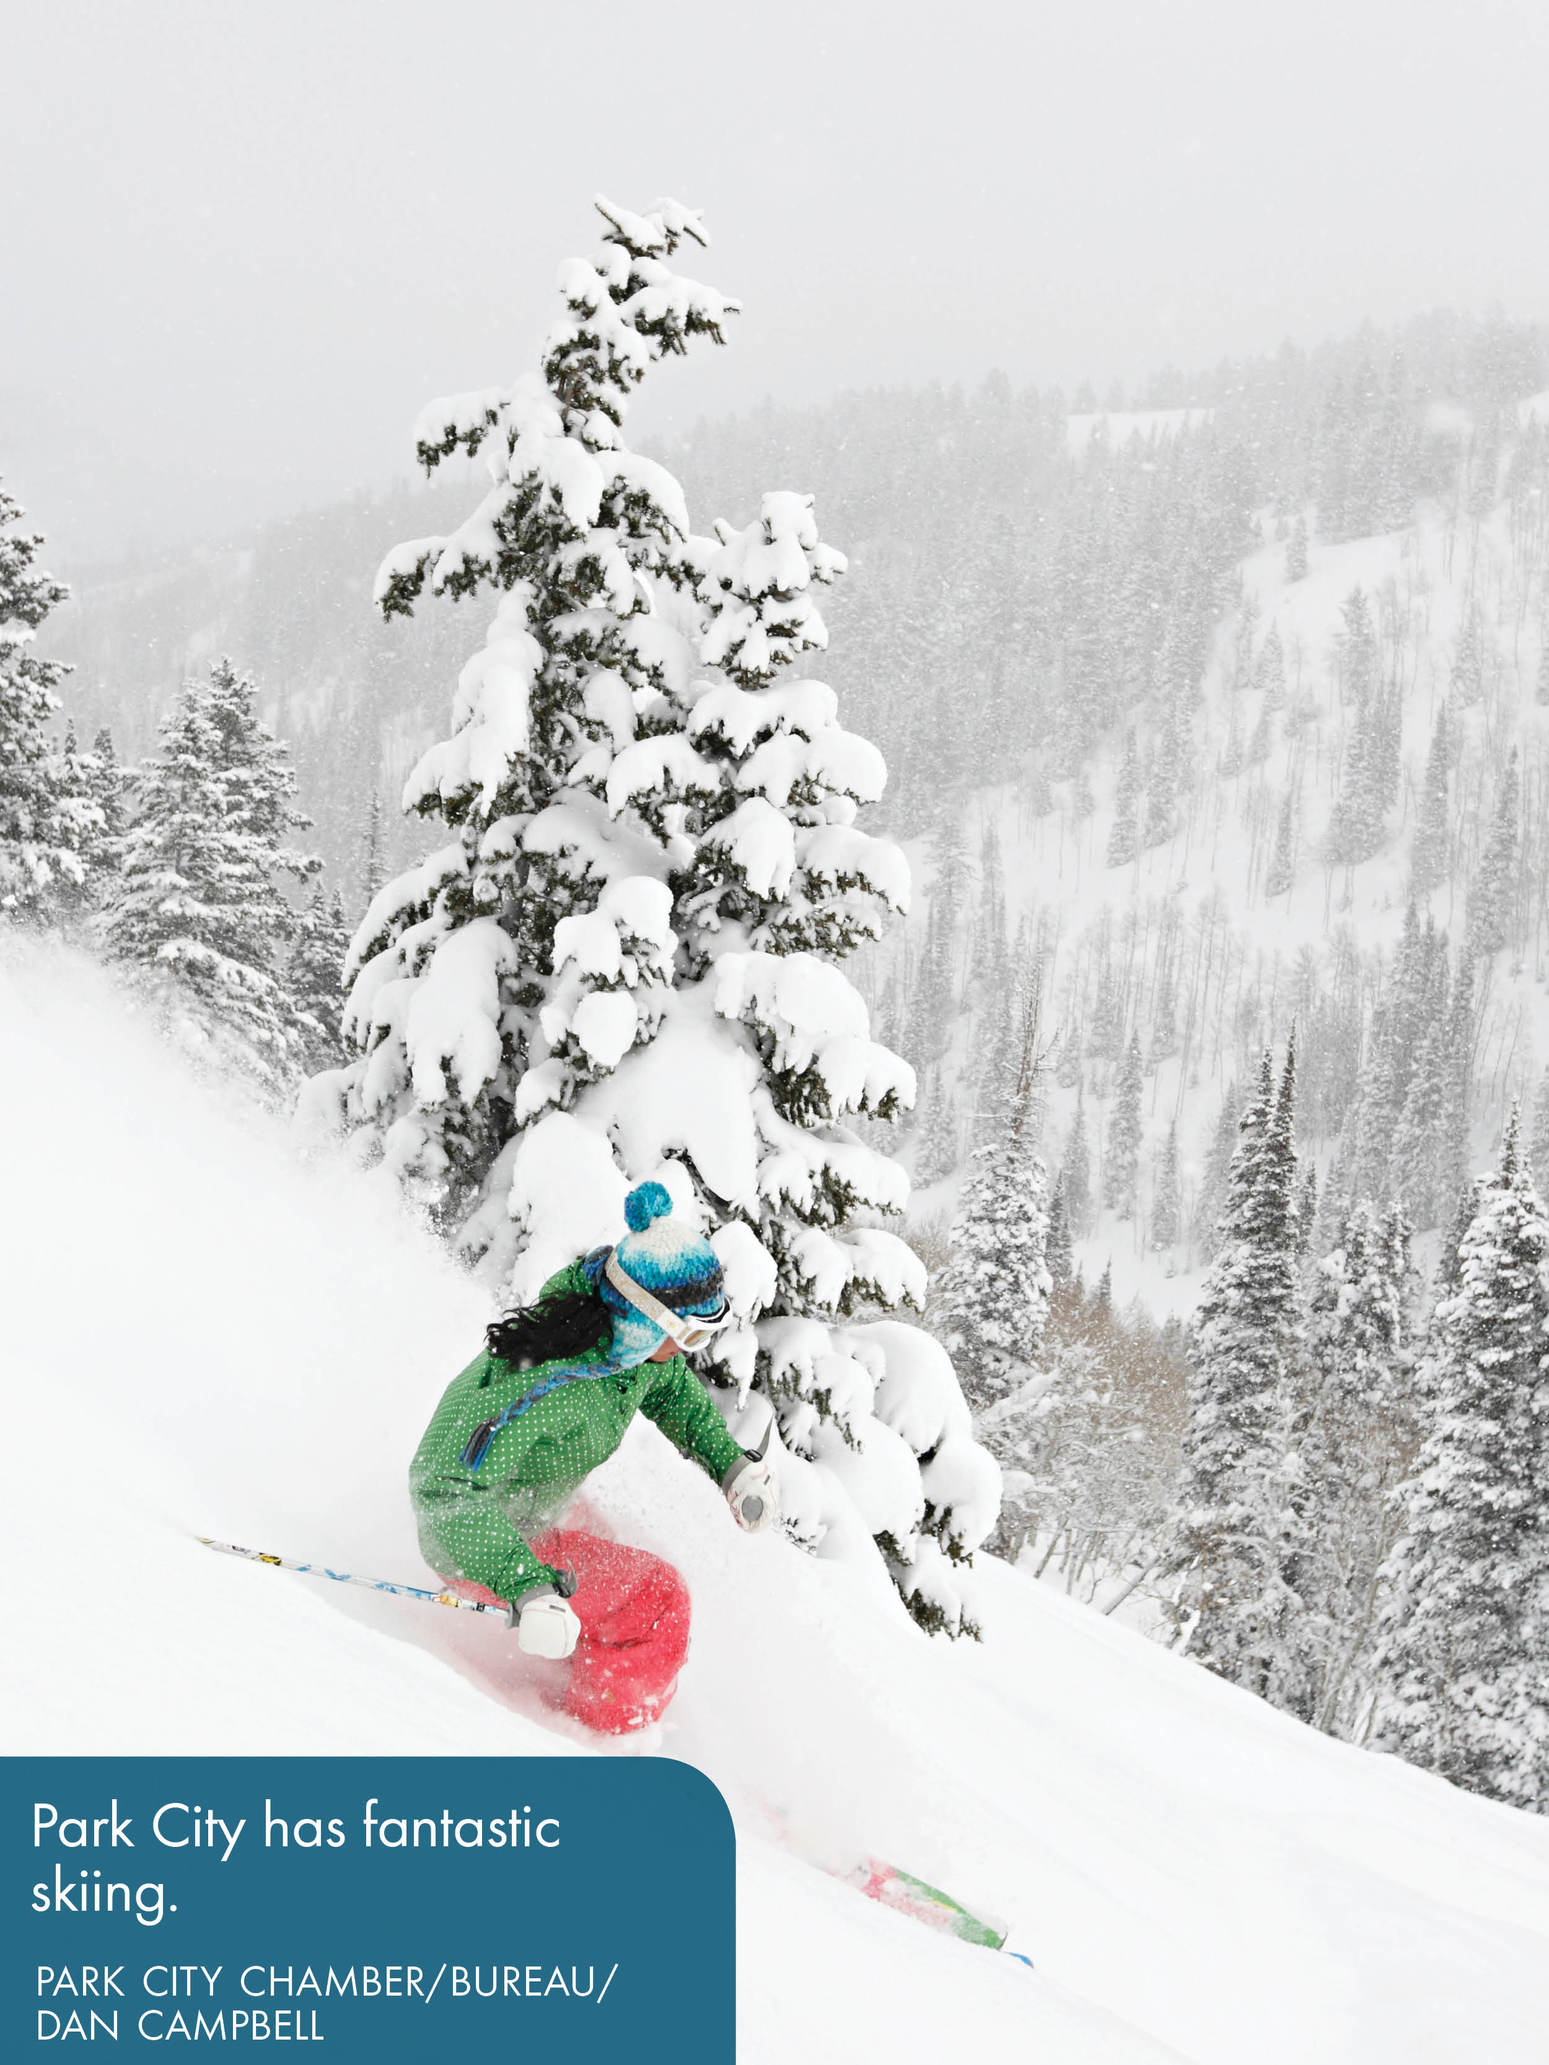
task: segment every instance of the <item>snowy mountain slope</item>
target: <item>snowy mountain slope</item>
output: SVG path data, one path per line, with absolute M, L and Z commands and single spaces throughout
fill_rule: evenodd
M 1035 2057 L 1116 2065 L 1118 2061 L 1523 2061 L 1540 2058 L 1549 1993 L 1549 1827 L 1310 1733 L 1141 1638 L 983 1561 L 984 1644 L 947 1646 L 919 1635 L 882 1580 L 732 1532 L 717 1493 L 642 1424 L 598 1482 L 597 1510 L 622 1535 L 673 1556 L 694 1588 L 696 1645 L 660 1749 L 703 1766 L 728 1795 L 739 1823 L 744 2061 Z M 0 969 L 0 1077 L 9 1089 L 1 1215 L 8 1281 L 4 1479 L 4 1742 L 11 1751 L 608 1753 L 549 1722 L 514 1674 L 510 1640 L 484 1624 L 215 1558 L 188 1538 L 195 1528 L 384 1575 L 418 1576 L 402 1470 L 440 1385 L 470 1354 L 485 1316 L 478 1297 L 367 1177 L 295 1159 L 291 1144 L 213 1085 L 191 1085 L 96 972 L 61 956 L 9 947 Z M 870 1848 L 1017 1922 L 1039 1970 L 937 1939 L 816 1872 L 771 1835 L 778 1814 L 836 1862 Z
M 1132 1219 L 1103 1214 L 1079 1253 L 1090 1281 L 1111 1261 L 1119 1298 L 1141 1293 L 1158 1315 L 1192 1309 L 1202 1260 L 1197 1242 L 1159 1253 L 1150 1243 L 1149 1204 L 1169 1123 L 1179 1123 L 1185 1223 L 1193 1215 L 1222 1099 L 1247 1080 L 1265 1042 L 1283 1042 L 1294 1019 L 1304 1035 L 1341 962 L 1367 1010 L 1403 932 L 1427 754 L 1443 711 L 1453 728 L 1445 876 L 1417 907 L 1448 934 L 1454 966 L 1462 957 L 1468 909 L 1509 752 L 1516 751 L 1522 791 L 1516 937 L 1480 968 L 1470 1135 L 1475 1168 L 1488 1164 L 1512 1100 L 1530 1108 L 1549 1059 L 1549 815 L 1549 708 L 1541 699 L 1547 629 L 1543 522 L 1531 496 L 1473 518 L 1425 504 L 1404 529 L 1311 547 L 1306 575 L 1293 579 L 1284 538 L 1265 543 L 1237 567 L 1241 603 L 1221 617 L 1191 725 L 1189 758 L 1171 833 L 1112 865 L 1127 734 L 1112 734 L 1082 778 L 1048 784 L 1049 807 L 1035 813 L 1026 783 L 981 788 L 965 805 L 972 895 L 983 878 L 986 839 L 998 846 L 1007 935 L 1032 940 L 1046 957 L 1045 1026 L 1067 1044 L 1053 1059 L 1044 1142 L 1052 1174 L 1068 1142 L 1076 1102 L 1071 1047 L 1080 1053 L 1095 1184 L 1100 1188 L 1117 1055 L 1098 1052 L 1093 1030 L 1109 1007 L 1139 1037 L 1145 1060 L 1140 1210 Z M 1331 858 L 1335 801 L 1348 784 L 1358 711 L 1340 681 L 1345 604 L 1358 588 L 1368 601 L 1383 683 L 1392 688 L 1399 718 L 1397 795 L 1371 857 L 1349 865 Z M 981 1026 L 965 1017 L 947 1050 L 938 1092 L 970 1111 Z M 1306 1107 L 1298 1112 L 1298 1143 L 1327 1177 L 1339 1136 Z M 932 920 L 932 891 L 923 893 L 889 954 L 919 964 Z M 1160 749 L 1161 721 L 1141 706 L 1130 729 L 1142 765 Z M 1469 617 L 1478 639 L 1474 693 L 1456 686 Z M 1272 633 L 1283 652 L 1284 686 L 1266 689 L 1260 666 Z M 948 1208 L 950 1190 L 918 1199 L 915 1224 Z M 1273 877 L 1282 822 L 1291 826 L 1285 886 Z M 922 844 L 910 850 L 917 884 L 932 882 L 931 855 Z M 966 971 L 975 912 L 954 912 Z

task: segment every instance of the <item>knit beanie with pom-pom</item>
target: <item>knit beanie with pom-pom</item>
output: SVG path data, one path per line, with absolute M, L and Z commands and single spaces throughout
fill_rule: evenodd
M 685 1221 L 674 1217 L 671 1196 L 662 1183 L 647 1180 L 627 1195 L 623 1211 L 629 1231 L 612 1252 L 625 1273 L 671 1311 L 712 1317 L 724 1308 L 722 1267 L 713 1247 Z M 614 1317 L 611 1361 L 625 1368 L 646 1359 L 662 1346 L 663 1330 L 634 1306 L 603 1272 L 608 1250 L 587 1258 L 587 1271 Z

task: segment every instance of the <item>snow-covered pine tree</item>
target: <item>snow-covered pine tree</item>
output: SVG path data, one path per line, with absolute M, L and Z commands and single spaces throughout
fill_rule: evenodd
M 1239 1145 L 1241 1129 L 1242 1094 L 1235 1080 L 1224 1094 L 1210 1142 L 1205 1153 L 1193 1228 L 1194 1241 L 1210 1255 L 1215 1253 L 1230 1188 L 1230 1170 Z
M 428 472 L 457 453 L 480 457 L 492 484 L 468 519 L 451 537 L 413 540 L 390 554 L 377 579 L 382 612 L 409 615 L 424 592 L 459 599 L 489 588 L 499 600 L 483 646 L 460 675 L 450 736 L 424 755 L 405 789 L 406 807 L 449 828 L 450 842 L 378 892 L 352 942 L 346 1032 L 361 1054 L 334 1088 L 347 1122 L 372 1129 L 389 1164 L 458 1247 L 508 1275 L 523 1227 L 510 1187 L 517 1129 L 551 1105 L 563 1109 L 658 1025 L 657 1000 L 672 978 L 670 868 L 691 859 L 689 844 L 663 858 L 651 826 L 698 764 L 668 690 L 688 685 L 696 627 L 686 511 L 673 477 L 625 448 L 619 432 L 629 399 L 654 362 L 721 331 L 735 304 L 673 270 L 669 261 L 685 240 L 704 241 L 699 219 L 670 201 L 643 218 L 600 202 L 606 226 L 601 250 L 561 270 L 564 311 L 542 346 L 541 375 L 429 404 L 417 426 L 417 451 Z M 614 763 L 633 747 L 635 770 L 654 753 L 657 794 L 616 823 L 608 787 Z
M 1362 706 L 1376 689 L 1379 657 L 1377 637 L 1365 591 L 1356 585 L 1341 606 L 1341 624 L 1336 643 L 1336 660 L 1339 672 L 1341 693 L 1346 701 Z
M 1171 1249 L 1179 1240 L 1181 1229 L 1181 1194 L 1178 1147 L 1177 1122 L 1175 1117 L 1170 1123 L 1153 1186 L 1150 1233 L 1152 1247 L 1161 1250 Z
M 1461 1279 L 1461 1253 L 1463 1241 L 1479 1209 L 1486 1178 L 1478 1177 L 1460 1185 L 1455 1195 L 1452 1212 L 1433 1271 L 1433 1299 L 1435 1304 L 1456 1291 Z
M 1285 576 L 1287 583 L 1295 583 L 1307 578 L 1309 559 L 1309 546 L 1307 525 L 1303 516 L 1299 514 L 1294 522 L 1286 548 Z
M 1478 1033 L 1474 963 L 1465 955 L 1457 971 L 1446 1009 L 1446 1094 L 1442 1132 L 1437 1148 L 1444 1198 L 1448 1191 L 1458 1195 L 1468 1179 L 1471 1096 L 1475 1049 Z
M 1284 649 L 1278 624 L 1272 622 L 1255 666 L 1254 686 L 1264 694 L 1263 711 L 1274 715 L 1284 709 L 1286 683 Z
M 928 1073 L 923 1091 L 916 1102 L 921 1114 L 911 1133 L 914 1177 L 919 1185 L 933 1184 L 949 1176 L 959 1163 L 960 1131 L 956 1104 L 944 1070 L 939 1066 Z
M 1141 1114 L 1143 1071 L 1138 1036 L 1132 1032 L 1118 1075 L 1103 1167 L 1103 1205 L 1125 1217 L 1132 1216 L 1136 1207 L 1139 1160 L 1142 1131 Z
M 892 1234 L 850 1226 L 852 1214 L 898 1211 L 907 1193 L 901 1169 L 854 1134 L 852 1117 L 893 1118 L 914 1089 L 910 1070 L 870 1039 L 865 1006 L 835 964 L 907 905 L 908 875 L 897 848 L 858 829 L 857 808 L 880 795 L 886 772 L 874 748 L 840 728 L 832 690 L 792 674 L 802 656 L 828 642 L 812 591 L 845 563 L 819 542 L 810 497 L 765 495 L 759 517 L 740 532 L 723 525 L 703 570 L 707 612 L 700 659 L 718 671 L 694 701 L 688 730 L 720 785 L 696 815 L 695 864 L 677 879 L 674 924 L 685 945 L 688 975 L 724 1022 L 715 1057 L 725 1077 L 725 1109 L 738 1111 L 759 1175 L 708 1185 L 728 1237 L 751 1233 L 778 1273 L 755 1334 L 717 1340 L 728 1375 L 771 1391 L 787 1448 L 821 1467 L 862 1517 L 915 1617 L 930 1630 L 973 1631 L 950 1565 L 986 1538 L 998 1504 L 998 1472 L 970 1434 L 952 1371 L 928 1337 L 895 1321 L 843 1325 L 923 1295 L 923 1272 Z M 1030 993 L 1019 1113 L 1032 1109 L 1037 992 Z M 809 1527 L 843 1529 L 832 1491 L 814 1484 Z M 906 1392 L 925 1413 L 917 1420 L 891 1408 Z M 681 1006 L 690 1025 L 701 1016 L 690 989 Z
M 1488 841 L 1469 889 L 1466 943 L 1470 957 L 1486 958 L 1515 939 L 1515 914 L 1520 833 L 1521 788 L 1517 749 L 1511 749 L 1497 795 Z
M 1393 1493 L 1413 1462 L 1415 1432 L 1409 1384 L 1408 1308 L 1412 1287 L 1407 1223 L 1396 1208 L 1385 1214 L 1363 1199 L 1346 1212 L 1337 1244 L 1313 1274 L 1307 1333 L 1307 1405 L 1296 1443 L 1294 1492 L 1303 1543 L 1297 1580 L 1305 1617 L 1297 1632 L 1314 1677 L 1309 1717 L 1317 1727 L 1343 1735 L 1356 1733 L 1369 1709 L 1371 1665 L 1379 1602 L 1379 1574 L 1395 1540 L 1398 1515 Z
M 1179 822 L 1179 796 L 1187 793 L 1192 735 L 1191 714 L 1188 695 L 1177 691 L 1168 698 L 1147 773 L 1141 844 L 1149 849 L 1172 837 Z
M 1540 1813 L 1549 1812 L 1549 1684 L 1544 1671 L 1544 1601 L 1549 1595 L 1549 1413 L 1546 1409 L 1546 1341 L 1549 1336 L 1549 1220 L 1522 1159 L 1516 1113 L 1507 1126 L 1500 1167 L 1476 1192 L 1474 1214 L 1458 1246 L 1455 1283 L 1433 1313 L 1421 1371 L 1422 1444 L 1404 1495 L 1404 1532 L 1387 1565 L 1389 1595 L 1380 1637 L 1377 1743 L 1471 1790 Z
M 1411 890 L 1415 897 L 1425 897 L 1446 878 L 1448 865 L 1448 786 L 1450 754 L 1445 715 L 1439 717 L 1428 749 L 1410 854 Z
M 183 1037 L 250 1072 L 274 1095 L 290 1092 L 303 1064 L 303 1042 L 284 968 L 299 920 L 279 878 L 307 879 L 322 865 L 287 842 L 310 822 L 295 806 L 296 782 L 287 751 L 257 719 L 255 683 L 223 657 L 212 665 L 207 683 L 189 682 L 160 728 L 160 751 L 144 760 L 132 781 L 133 820 L 123 842 L 122 868 L 103 911 L 102 935 L 109 957 L 138 967 Z
M 1470 599 L 1461 625 L 1449 683 L 1449 692 L 1459 705 L 1466 708 L 1475 704 L 1482 698 L 1484 686 L 1484 646 L 1478 605 Z
M 1243 766 L 1252 767 L 1263 765 L 1270 756 L 1273 743 L 1273 727 L 1271 714 L 1266 706 L 1259 714 L 1244 750 Z
M 1296 826 L 1296 793 L 1293 786 L 1285 791 L 1277 821 L 1275 844 L 1265 877 L 1265 895 L 1271 897 L 1282 894 L 1291 888 L 1295 874 Z
M 856 1135 L 855 1118 L 891 1118 L 914 1097 L 913 1072 L 871 1039 L 866 1007 L 836 963 L 906 900 L 903 857 L 854 822 L 886 778 L 876 749 L 839 727 L 835 695 L 793 664 L 827 642 L 815 595 L 844 565 L 818 538 L 810 497 L 770 494 L 751 525 L 692 538 L 678 483 L 621 442 L 627 400 L 654 361 L 720 331 L 732 305 L 669 264 L 684 239 L 704 242 L 698 217 L 668 201 L 643 216 L 603 203 L 603 248 L 561 272 L 567 313 L 548 335 L 541 377 L 432 406 L 421 419 L 421 459 L 482 451 L 492 492 L 453 538 L 416 541 L 390 557 L 378 587 L 384 610 L 410 610 L 422 590 L 498 597 L 485 649 L 462 672 L 451 738 L 430 750 L 408 785 L 411 807 L 448 825 L 453 842 L 379 893 L 356 935 L 347 1030 L 361 1057 L 318 1089 L 379 1139 L 387 1160 L 504 1297 L 530 1298 L 557 1264 L 616 1235 L 625 1190 L 655 1176 L 706 1229 L 722 1257 L 737 1325 L 716 1337 L 710 1379 L 737 1393 L 729 1415 L 760 1434 L 773 1404 L 784 1451 L 782 1499 L 788 1531 L 825 1555 L 883 1560 L 918 1621 L 930 1628 L 972 1630 L 955 1569 L 993 1526 L 999 1485 L 944 1352 L 920 1330 L 874 1314 L 925 1295 L 924 1267 L 899 1238 L 852 1218 L 897 1211 L 908 1193 L 902 1169 Z
M 1049 1210 L 1045 1169 L 1037 1151 L 1033 1116 L 1035 1063 L 1029 1044 L 1009 1117 L 990 1144 L 977 1150 L 964 1184 L 952 1235 L 952 1252 L 934 1301 L 934 1331 L 952 1355 L 970 1407 L 979 1414 L 1030 1380 L 1039 1356 L 1052 1283 L 1047 1261 Z
M 1255 590 L 1247 589 L 1241 595 L 1234 634 L 1230 682 L 1233 693 L 1244 693 L 1255 685 L 1255 667 L 1258 626 L 1262 616 L 1262 605 Z
M 1050 1195 L 1045 1251 L 1045 1259 L 1052 1285 L 1056 1290 L 1072 1281 L 1074 1274 L 1073 1250 L 1062 1172 Z
M 1178 1051 L 1178 987 L 1176 962 L 1170 958 L 1164 958 L 1158 970 L 1152 1001 L 1149 1032 L 1149 1048 L 1154 1062 L 1168 1058 Z
M 1071 1236 L 1076 1240 L 1084 1238 L 1092 1227 L 1092 1199 L 1090 1157 L 1084 1110 L 1084 1086 L 1078 1085 L 1076 1107 L 1061 1169 L 1060 1184 L 1065 1202 L 1067 1220 Z
M 57 879 L 51 901 L 57 915 L 85 913 L 101 900 L 119 865 L 123 824 L 123 778 L 113 754 L 110 736 L 105 728 L 99 732 L 97 749 L 80 749 L 73 722 L 68 720 L 57 765 L 57 817 L 63 842 L 80 865 Z
M 1549 1068 L 1545 1068 L 1540 1078 L 1532 1107 L 1530 1162 L 1531 1171 L 1535 1184 L 1549 1184 Z
M 362 908 L 369 908 L 385 882 L 384 835 L 382 806 L 380 789 L 373 787 L 368 803 L 360 844 L 360 891 Z
M 1243 765 L 1242 721 L 1238 704 L 1233 700 L 1229 706 L 1227 735 L 1217 764 L 1219 774 L 1225 778 L 1233 778 L 1241 772 Z
M 339 891 L 328 897 L 320 886 L 300 913 L 287 973 L 292 1002 L 302 1036 L 303 1065 L 309 1074 L 337 1068 L 346 1060 L 341 1028 L 344 1004 L 343 971 L 351 937 Z
M 1107 843 L 1106 864 L 1111 868 L 1124 865 L 1135 858 L 1139 845 L 1138 807 L 1140 792 L 1140 770 L 1134 735 L 1130 734 L 1126 740 L 1115 791 L 1115 812 Z
M 1312 1249 L 1319 1212 L 1319 1181 L 1316 1163 L 1309 1157 L 1304 1164 L 1297 1193 L 1295 1215 L 1297 1253 L 1304 1261 Z
M 69 591 L 34 564 L 43 538 L 24 529 L 21 507 L 0 486 L 0 916 L 33 923 L 46 922 L 84 885 L 85 872 L 78 849 L 81 837 L 94 829 L 84 798 L 67 794 L 64 771 L 48 729 L 60 706 L 56 690 L 67 670 L 61 663 L 40 659 L 32 649 L 34 637 L 53 609 L 65 600 Z
M 1176 1608 L 1186 1628 L 1186 1650 L 1218 1674 L 1296 1712 L 1310 1704 L 1306 1670 L 1296 1642 L 1297 1599 L 1288 1580 L 1299 1538 L 1284 1479 L 1289 1420 L 1303 1358 L 1293 1203 L 1295 1178 L 1294 1119 L 1295 1055 L 1292 1045 L 1277 1090 L 1268 1053 L 1263 1058 L 1256 1093 L 1242 1115 L 1215 1258 L 1206 1277 L 1190 1351 L 1190 1397 L 1175 1528 L 1174 1567 L 1180 1574 Z
M 1450 1194 L 1449 1172 L 1444 1165 L 1449 1101 L 1449 1078 L 1446 1022 L 1439 1014 L 1425 1030 L 1392 1140 L 1388 1166 L 1388 1189 L 1401 1202 L 1412 1226 L 1423 1232 L 1436 1225 Z

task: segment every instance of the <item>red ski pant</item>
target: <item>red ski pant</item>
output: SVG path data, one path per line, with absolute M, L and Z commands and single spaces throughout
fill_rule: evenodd
M 670 1564 L 650 1553 L 575 1529 L 558 1529 L 533 1539 L 531 1546 L 547 1565 L 572 1569 L 578 1584 L 570 1602 L 582 1625 L 571 1665 L 567 1687 L 559 1703 L 565 1712 L 600 1733 L 624 1734 L 651 1724 L 671 1702 L 689 1643 L 690 1601 L 686 1585 Z M 501 1604 L 490 1590 L 469 1580 L 455 1580 L 448 1587 L 464 1596 Z

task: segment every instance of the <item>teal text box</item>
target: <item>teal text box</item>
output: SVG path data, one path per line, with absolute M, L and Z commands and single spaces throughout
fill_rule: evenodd
M 73 2056 L 86 2042 L 145 2059 L 215 2042 L 263 2049 L 322 2043 L 321 2065 L 448 2059 L 466 2047 L 509 2062 L 729 2065 L 734 2056 L 734 1852 L 731 1819 L 715 1786 L 692 1766 L 657 1758 L 77 1758 L 0 1759 L 0 1845 L 7 1926 L 0 1933 L 0 2051 L 9 2056 Z

